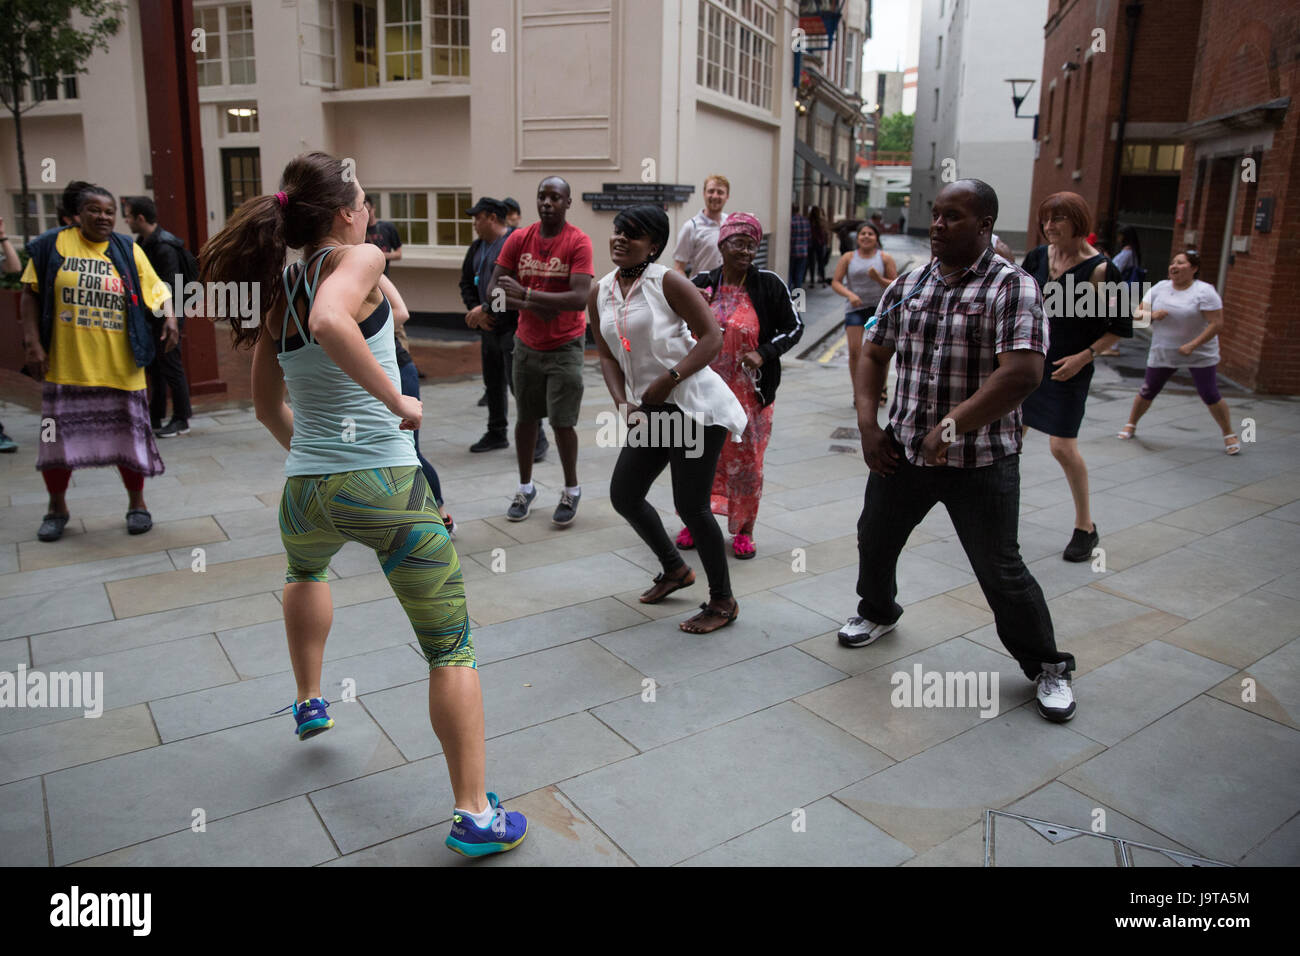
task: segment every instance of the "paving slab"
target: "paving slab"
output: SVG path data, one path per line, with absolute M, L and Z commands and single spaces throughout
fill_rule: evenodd
M 707 635 L 688 634 L 679 629 L 676 620 L 665 619 L 635 626 L 594 638 L 597 643 L 644 675 L 664 684 L 670 684 L 793 644 L 837 625 L 828 618 L 773 593 L 762 593 L 746 599 L 741 605 L 740 616 L 736 623 Z
M 1295 813 L 1300 790 L 1300 732 L 1202 695 L 1060 777 L 1062 782 L 1165 834 L 1203 856 L 1229 863 L 1240 859 Z
M 454 803 L 443 755 L 437 755 L 312 793 L 312 801 L 343 854 L 450 821 Z M 633 748 L 588 714 L 575 714 L 488 740 L 486 750 L 486 786 L 504 801 L 592 769 L 614 763 L 635 753 Z
M 293 698 L 296 686 L 292 673 L 288 670 L 258 678 L 240 680 L 152 700 L 150 708 L 161 739 L 165 743 L 259 721 L 273 720 L 290 728 L 291 713 L 275 713 Z M 377 691 L 408 683 L 427 685 L 427 665 L 421 653 L 409 645 L 399 645 L 355 656 L 324 661 L 320 690 L 332 706 L 339 705 L 332 713 L 337 720 L 350 719 L 350 710 Z M 357 695 L 350 701 L 344 694 L 345 685 L 348 693 Z
M 491 738 L 582 711 L 642 691 L 644 676 L 590 640 L 552 648 L 480 667 L 487 737 Z M 369 695 L 364 704 L 409 761 L 441 753 L 441 745 L 429 727 L 427 684 L 421 683 L 396 687 Z
M 981 819 L 983 808 L 1004 806 L 1059 776 L 1062 772 L 1104 750 L 1100 745 L 1062 725 L 1045 722 L 1029 705 L 983 722 L 967 731 L 835 793 L 837 799 L 919 853 L 936 846 Z
M 27 594 L 0 599 L 0 639 L 25 636 L 110 620 L 115 616 L 103 583 L 87 583 L 63 587 L 53 594 L 43 593 Z
M 888 758 L 797 705 L 788 702 L 561 783 L 560 789 L 639 865 L 668 865 L 685 859 L 815 801 L 889 764 Z M 681 821 L 707 818 L 714 822 L 708 827 L 681 827 Z M 714 812 L 722 793 L 727 795 L 727 813 Z
M 56 866 L 83 860 L 167 834 L 189 831 L 195 808 L 203 809 L 209 821 L 219 819 L 391 767 L 403 762 L 395 748 L 363 712 L 306 743 L 299 742 L 289 726 L 275 731 L 265 724 L 246 725 L 49 774 L 45 779 Z
M 471 860 L 446 848 L 447 824 L 438 825 L 346 855 L 326 865 L 352 866 L 533 867 L 632 867 L 634 863 L 588 819 L 556 787 L 548 786 L 510 800 L 509 811 L 523 813 L 528 821 L 528 833 L 523 843 L 510 852 Z
M 1153 640 L 1077 679 L 1074 684 L 1077 700 L 1084 701 L 1070 725 L 1072 729 L 1110 747 L 1214 686 L 1232 673 L 1232 668 L 1158 640 Z
M 1246 667 L 1300 636 L 1300 601 L 1272 592 L 1267 587 L 1248 593 L 1170 631 L 1163 640 L 1205 657 L 1239 668 Z
M 632 696 L 594 708 L 591 713 L 640 750 L 647 750 L 774 705 L 807 691 L 843 680 L 843 673 L 793 648 L 788 647 L 681 681 L 656 685 Z
M 1294 640 L 1226 679 L 1209 692 L 1212 696 L 1295 729 L 1300 729 L 1300 641 Z
M 282 620 L 282 606 L 268 593 L 248 597 L 234 598 L 153 614 L 79 626 L 37 634 L 30 637 L 34 664 L 41 665 L 103 653 L 165 643 L 213 631 L 220 631 L 258 623 Z
M 298 797 L 220 819 L 203 821 L 203 830 L 196 832 L 194 827 L 73 864 L 77 866 L 128 867 L 133 866 L 176 867 L 314 866 L 337 857 L 337 852 L 306 797 Z
M 827 797 L 785 815 L 678 864 L 682 866 L 735 867 L 767 867 L 778 861 L 782 866 L 834 866 L 849 867 L 898 865 L 914 855 L 911 849 L 893 838 L 834 799 Z M 794 815 L 802 810 L 802 817 Z
M 146 706 L 142 704 L 105 712 L 97 718 L 83 716 L 13 731 L 0 735 L 0 783 L 5 783 L 109 758 L 115 756 L 154 747 L 159 741 Z
M 795 698 L 798 703 L 899 762 L 1032 699 L 1035 689 L 1010 659 L 963 638 L 955 638 L 860 675 Z M 954 676 L 953 689 L 961 688 L 961 699 L 937 700 L 938 706 L 919 706 L 927 672 Z M 918 666 L 923 680 L 915 686 Z
M 41 778 L 33 777 L 28 779 L 0 786 L 0 867 L 49 866 L 49 857 Z
M 1194 619 L 1270 582 L 1286 571 L 1263 563 L 1249 563 L 1194 549 L 1199 541 L 1187 547 L 1152 559 L 1128 569 L 1109 575 L 1095 586 L 1113 594 L 1189 619 Z M 1205 586 L 1207 581 L 1213 581 L 1213 587 Z
M 416 638 L 410 623 L 397 598 L 389 598 L 346 606 L 337 606 L 323 658 L 328 661 L 404 644 Z M 241 680 L 290 670 L 291 666 L 282 615 L 275 619 L 245 627 L 219 631 L 217 635 Z
M 82 688 L 98 684 L 102 698 L 95 703 L 105 712 L 149 701 L 156 698 L 234 681 L 236 676 L 220 646 L 211 634 L 178 641 L 164 652 L 152 646 L 81 659 L 61 662 L 57 667 L 37 669 L 46 674 L 79 674 Z M 83 719 L 84 708 L 43 707 L 39 708 L 0 708 L 0 735 L 25 728 L 70 719 Z

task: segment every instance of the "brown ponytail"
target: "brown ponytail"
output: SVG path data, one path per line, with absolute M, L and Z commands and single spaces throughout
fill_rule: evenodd
M 283 170 L 278 194 L 258 196 L 243 203 L 223 228 L 205 244 L 199 257 L 202 283 L 258 282 L 262 314 L 251 328 L 246 328 L 238 315 L 230 318 L 234 346 L 252 348 L 260 337 L 266 315 L 281 307 L 284 294 L 281 273 L 288 250 L 317 245 L 330 231 L 337 210 L 354 204 L 358 184 L 345 163 L 323 152 L 309 152 L 292 159 Z

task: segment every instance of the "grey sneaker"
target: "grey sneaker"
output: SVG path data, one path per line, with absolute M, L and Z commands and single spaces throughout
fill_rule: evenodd
M 526 495 L 522 492 L 517 492 L 511 505 L 506 514 L 507 519 L 515 522 L 524 520 L 529 514 L 531 504 L 537 495 L 537 490 L 534 485 L 533 493 Z
M 876 624 L 856 615 L 849 618 L 845 625 L 838 632 L 838 640 L 845 647 L 860 647 L 869 645 L 879 638 L 897 627 L 897 622 L 890 624 Z
M 568 526 L 575 520 L 580 498 L 580 493 L 575 495 L 567 492 L 562 492 L 560 501 L 553 515 L 553 523 L 559 526 Z

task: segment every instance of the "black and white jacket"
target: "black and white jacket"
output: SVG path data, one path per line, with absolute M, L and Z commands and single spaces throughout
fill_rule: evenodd
M 784 281 L 777 274 L 751 265 L 745 278 L 744 287 L 752 302 L 760 324 L 759 354 L 763 357 L 759 387 L 763 407 L 770 405 L 774 400 L 781 376 L 780 356 L 797 343 L 802 336 L 804 325 Z M 697 274 L 691 281 L 699 288 L 720 289 L 722 282 L 722 266 L 709 272 Z

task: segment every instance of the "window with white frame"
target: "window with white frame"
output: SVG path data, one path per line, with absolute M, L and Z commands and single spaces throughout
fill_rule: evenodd
M 12 198 L 13 217 L 7 228 L 11 234 L 33 237 L 49 229 L 59 225 L 58 206 L 61 199 L 61 192 L 37 192 L 29 191 L 26 211 L 24 212 L 21 193 L 13 193 Z
M 845 33 L 846 44 L 844 54 L 844 80 L 842 85 L 844 89 L 851 93 L 857 93 L 860 85 L 860 70 L 858 58 L 858 54 L 863 44 L 861 36 L 857 31 L 850 30 Z
M 429 0 L 430 38 L 430 73 L 432 77 L 469 77 L 469 27 L 468 0 Z
M 225 117 L 225 132 L 234 134 L 258 132 L 260 127 L 257 105 L 255 101 L 241 102 L 224 104 L 221 108 Z
M 194 6 L 195 27 L 202 30 L 202 49 L 195 51 L 199 86 L 248 85 L 256 83 L 252 4 L 239 4 Z
M 814 138 L 812 144 L 816 152 L 824 158 L 829 158 L 831 151 L 832 129 L 830 124 L 820 120 L 816 120 L 814 126 Z
M 384 14 L 383 32 L 385 44 L 384 61 L 384 78 L 387 83 L 423 79 L 421 0 L 386 0 L 383 4 Z
M 304 0 L 298 4 L 301 45 L 301 55 L 302 80 L 303 84 L 331 89 L 336 86 L 336 68 L 334 0 Z
M 28 102 L 39 102 L 77 99 L 79 96 L 77 75 L 73 74 L 41 74 L 34 61 L 30 67 L 30 78 L 27 92 L 30 98 L 24 97 Z
M 464 214 L 473 205 L 469 190 L 385 190 L 380 193 L 380 201 L 376 208 L 376 215 L 394 225 L 403 244 L 459 248 L 468 247 L 473 239 L 473 220 Z
M 760 0 L 699 0 L 698 50 L 697 55 L 697 84 L 706 88 L 765 110 L 771 110 L 776 15 L 772 8 Z

